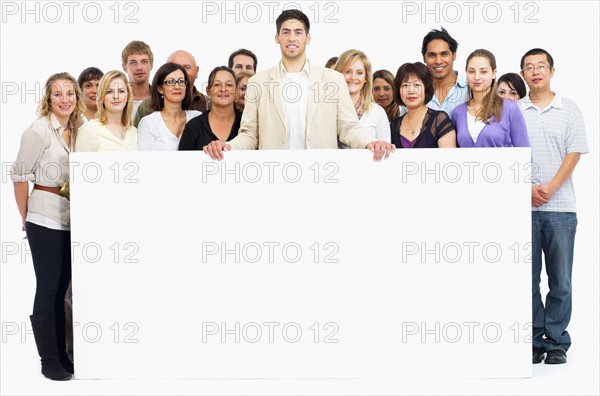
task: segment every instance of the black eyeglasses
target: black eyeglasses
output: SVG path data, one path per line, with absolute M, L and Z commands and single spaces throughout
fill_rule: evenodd
M 186 80 L 184 79 L 177 79 L 179 80 L 173 79 L 170 79 L 166 80 L 162 83 L 168 86 L 175 86 L 176 84 L 180 86 L 186 86 L 187 84 Z

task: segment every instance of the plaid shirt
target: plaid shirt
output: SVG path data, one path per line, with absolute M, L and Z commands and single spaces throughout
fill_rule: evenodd
M 556 94 L 552 103 L 545 108 L 541 110 L 534 105 L 528 96 L 519 102 L 527 126 L 532 152 L 532 161 L 534 165 L 532 177 L 532 184 L 536 185 L 549 183 L 555 176 L 567 154 L 577 152 L 584 154 L 589 152 L 587 142 L 583 117 L 579 108 L 573 101 Z M 551 198 L 549 202 L 539 207 L 532 207 L 532 211 L 567 212 L 576 212 L 576 200 L 572 176 L 572 174 Z

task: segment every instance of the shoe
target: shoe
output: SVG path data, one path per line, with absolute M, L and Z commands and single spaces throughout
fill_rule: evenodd
M 541 363 L 544 359 L 545 350 L 542 348 L 538 348 L 534 347 L 533 350 L 532 358 L 532 362 L 533 364 L 537 364 Z
M 61 355 L 59 358 L 59 360 L 64 369 L 71 374 L 74 374 L 74 365 L 72 361 L 67 357 L 63 358 Z
M 559 349 L 554 349 L 556 350 L 551 350 L 547 352 L 547 356 L 545 360 L 546 365 L 547 364 L 563 364 L 567 362 L 566 354 L 563 350 Z
M 44 376 L 50 379 L 59 381 L 70 380 L 72 376 L 62 365 L 60 361 L 57 341 L 54 314 L 35 314 L 30 316 L 36 345 L 41 359 L 41 371 Z

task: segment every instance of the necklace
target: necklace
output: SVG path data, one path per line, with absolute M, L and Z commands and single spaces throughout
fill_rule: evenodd
M 360 120 L 364 113 L 364 108 L 362 105 L 362 99 L 360 96 L 356 104 L 354 105 L 355 109 L 356 112 L 359 119 Z
M 414 137 L 416 133 L 416 129 L 415 128 L 411 122 L 407 113 L 406 117 L 405 117 L 411 128 L 410 133 L 412 138 L 413 137 Z M 418 119 L 421 116 L 417 116 Z M 422 121 L 421 122 L 422 124 Z
M 414 136 L 416 132 L 416 131 L 414 127 L 408 118 L 407 117 L 407 121 L 408 121 L 411 128 L 410 134 L 412 135 L 410 136 Z

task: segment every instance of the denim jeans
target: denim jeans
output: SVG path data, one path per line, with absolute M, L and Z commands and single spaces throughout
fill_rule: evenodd
M 566 352 L 571 344 L 570 336 L 566 329 L 569 323 L 572 311 L 572 289 L 571 282 L 574 251 L 574 242 L 577 224 L 576 213 L 568 212 L 554 212 L 532 211 L 532 286 L 533 322 L 533 348 L 542 348 L 547 351 L 560 349 Z M 549 291 L 543 304 L 540 291 L 540 278 L 542 267 L 542 251 L 545 258 L 545 267 L 548 280 Z

